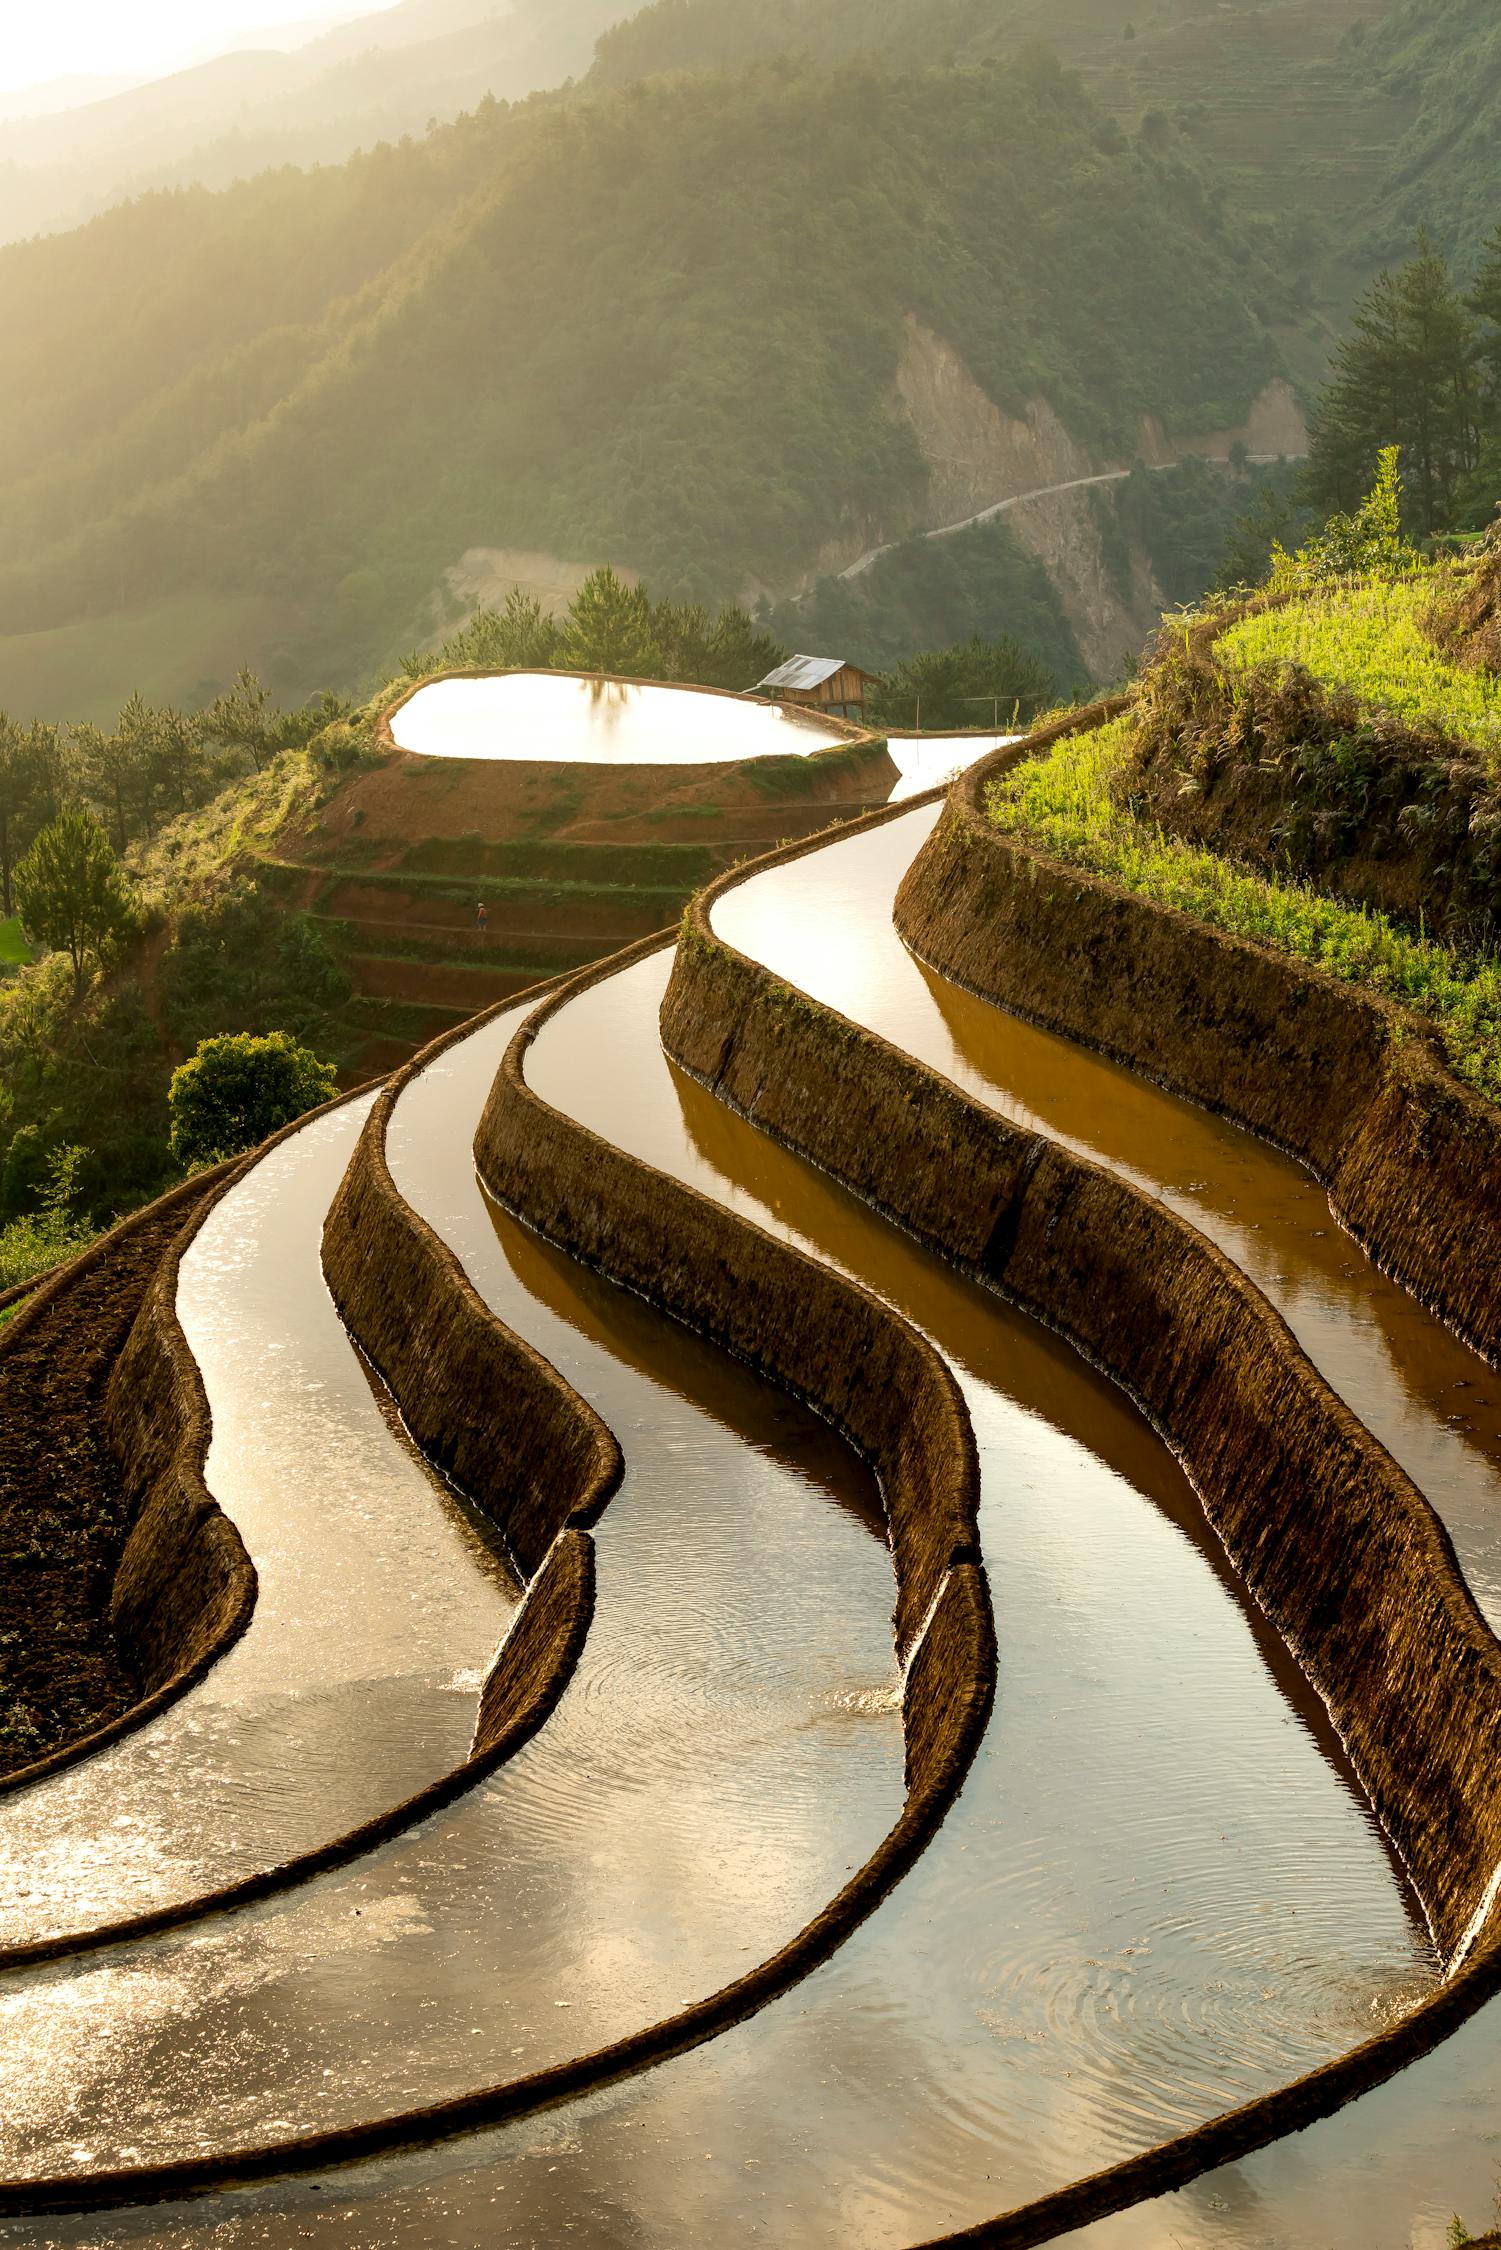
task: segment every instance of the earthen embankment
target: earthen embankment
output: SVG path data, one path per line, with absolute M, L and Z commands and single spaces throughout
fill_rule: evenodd
M 154 1710 L 221 1645 L 225 1569 L 235 1570 L 233 1552 L 214 1528 L 177 1551 L 190 1573 L 168 1615 L 142 1605 L 144 1559 L 151 1541 L 141 1522 L 152 1474 L 139 1460 L 132 1429 L 119 1415 L 115 1372 L 137 1333 L 155 1325 L 163 1265 L 175 1265 L 175 1241 L 212 1200 L 226 1173 L 201 1175 L 124 1220 L 79 1256 L 20 1293 L 0 1336 L 0 1609 L 15 1611 L 4 1723 L 13 1765 L 0 1787 L 19 1788 L 102 1747 Z
M 1491 1361 L 1501 1360 L 1501 1110 L 1456 1080 L 1422 1022 L 1380 997 L 1272 949 L 1225 933 L 1047 856 L 988 821 L 984 792 L 1003 767 L 1096 717 L 1088 715 L 981 764 L 956 783 L 943 814 L 896 896 L 896 927 L 920 959 L 979 996 L 1130 1065 L 1157 1082 L 1240 1122 L 1306 1162 L 1329 1191 L 1332 1208 L 1378 1264 Z
M 1369 1795 L 1400 1849 L 1445 1950 L 1457 1945 L 1501 1860 L 1501 1797 L 1492 1780 L 1501 1746 L 1501 1649 L 1480 1617 L 1429 1504 L 1312 1368 L 1281 1320 L 1239 1271 L 1190 1226 L 1122 1180 L 1000 1117 L 879 1038 L 797 995 L 714 936 L 712 902 L 742 871 L 694 905 L 661 1014 L 664 1043 L 675 1060 L 764 1130 L 841 1179 L 918 1238 L 1065 1335 L 1135 1396 L 1184 1461 L 1231 1557 L 1328 1702 Z
M 1021 2250 L 1172 2188 L 1326 2116 L 1439 2044 L 1501 1986 L 1501 1954 L 1490 1887 L 1501 1829 L 1494 1760 L 1501 1745 L 1501 1653 L 1471 1601 L 1442 1528 L 1417 1490 L 1315 1373 L 1272 1308 L 1201 1236 L 1125 1183 L 993 1114 L 881 1039 L 789 989 L 713 935 L 713 896 L 756 872 L 752 867 L 726 879 L 691 910 L 663 1010 L 664 1043 L 677 1061 L 768 1133 L 838 1177 L 928 1245 L 1062 1332 L 1136 1397 L 1185 1462 L 1229 1554 L 1330 1704 L 1357 1771 L 1402 1851 L 1444 1947 L 1465 1946 L 1462 1963 L 1433 1997 L 1378 2037 L 1262 2100 L 950 2239 Z
M 385 1087 L 372 1110 L 328 1214 L 323 1239 L 324 1271 L 345 1324 L 394 1397 L 413 1435 L 424 1451 L 500 1529 L 523 1576 L 532 1576 L 564 1524 L 596 1522 L 620 1480 L 624 1465 L 616 1439 L 598 1415 L 529 1344 L 509 1330 L 480 1298 L 454 1253 L 401 1195 L 391 1175 L 385 1141 L 396 1103 L 413 1077 L 476 1028 L 472 1022 L 429 1048 Z
M 530 1043 L 559 1007 L 594 981 L 597 971 L 573 981 L 531 1017 L 507 1053 L 475 1138 L 480 1172 L 499 1200 L 580 1261 L 644 1296 L 814 1407 L 876 1468 L 887 1507 L 896 1572 L 898 1645 L 908 1655 L 955 1553 L 977 1551 L 978 1472 L 972 1432 L 955 1382 L 936 1352 L 880 1301 L 818 1261 L 731 1215 L 715 1202 L 616 1148 L 535 1096 L 525 1083 L 524 1058 Z M 604 966 L 611 976 L 663 944 L 654 939 Z

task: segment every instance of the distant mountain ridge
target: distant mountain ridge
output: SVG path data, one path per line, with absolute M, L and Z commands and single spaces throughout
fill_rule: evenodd
M 449 120 L 484 97 L 519 98 L 587 69 L 597 33 L 623 11 L 629 0 L 399 0 L 398 6 L 339 26 L 289 53 L 270 48 L 236 51 L 93 102 L 0 123 L 0 243 L 79 224 L 124 198 L 162 187 L 196 184 L 220 187 L 278 165 L 341 162 L 358 149 L 424 132 L 433 119 Z
M 936 338 L 980 418 L 1003 411 L 1020 429 L 1041 400 L 1077 458 L 1131 459 L 1146 417 L 1172 433 L 1236 427 L 1283 366 L 1271 329 L 1291 311 L 1281 283 L 1229 223 L 1191 151 L 1129 139 L 1046 57 L 1022 64 L 919 70 L 869 61 L 812 74 L 781 64 L 485 109 L 423 141 L 308 174 L 275 173 L 223 194 L 148 198 L 72 235 L 0 251 L 7 321 L 0 343 L 0 633 L 32 634 L 199 591 L 275 604 L 284 620 L 266 656 L 284 693 L 376 666 L 402 634 L 421 637 L 423 605 L 459 557 L 474 548 L 515 549 L 637 568 L 664 592 L 714 596 L 783 591 L 942 514 L 916 420 L 898 384 L 918 334 Z

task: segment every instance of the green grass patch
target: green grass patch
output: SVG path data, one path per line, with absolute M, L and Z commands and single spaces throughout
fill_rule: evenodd
M 1130 721 L 1124 720 L 1070 740 L 998 777 L 986 793 L 994 824 L 1057 857 L 1236 936 L 1258 941 L 1335 976 L 1398 1001 L 1434 1022 L 1456 1075 L 1491 1099 L 1501 1100 L 1501 962 L 1492 954 L 1466 955 L 1398 928 L 1382 914 L 1330 898 L 1296 882 L 1261 875 L 1137 821 L 1115 792 L 1130 765 Z
M 1269 663 L 1280 671 L 1301 664 L 1326 686 L 1345 688 L 1374 709 L 1387 711 L 1409 723 L 1427 721 L 1475 744 L 1494 759 L 1501 755 L 1501 680 L 1453 664 L 1439 651 L 1424 629 L 1424 620 L 1443 582 L 1443 573 L 1424 571 L 1394 582 L 1341 586 L 1250 617 L 1229 628 L 1216 643 L 1216 653 L 1230 672 Z
M 24 938 L 18 917 L 0 920 L 0 971 L 24 965 L 32 959 L 31 951 Z
M 5 1291 L 38 1276 L 54 1266 L 79 1254 L 94 1239 L 95 1229 L 61 1211 L 50 1211 L 19 1217 L 0 1229 L 0 1291 Z

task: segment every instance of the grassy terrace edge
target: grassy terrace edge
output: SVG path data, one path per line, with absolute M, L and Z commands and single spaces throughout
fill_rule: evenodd
M 986 780 L 984 806 L 994 827 L 1045 854 L 1224 932 L 1271 948 L 1411 1012 L 1415 1030 L 1435 1031 L 1451 1068 L 1462 1083 L 1501 1104 L 1501 959 L 1484 952 L 1467 953 L 1403 930 L 1384 913 L 1332 897 L 1303 882 L 1266 875 L 1137 820 L 1112 792 L 1128 761 L 1131 723 L 1128 713 L 1065 737 Z
M 1225 625 L 1215 638 L 1215 654 L 1232 678 L 1267 664 L 1282 671 L 1301 665 L 1326 689 L 1346 689 L 1374 713 L 1387 713 L 1408 724 L 1425 723 L 1466 741 L 1493 759 L 1501 756 L 1501 679 L 1453 660 L 1434 637 L 1430 620 L 1437 601 L 1458 591 L 1463 574 L 1442 563 L 1391 580 L 1343 581 L 1303 591 L 1277 604 L 1262 604 Z

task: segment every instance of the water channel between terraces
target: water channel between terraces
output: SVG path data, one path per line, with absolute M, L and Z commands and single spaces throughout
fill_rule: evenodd
M 518 1598 L 514 1580 L 460 1510 L 441 1500 L 417 1457 L 383 1418 L 323 1284 L 319 1255 L 321 1217 L 370 1105 L 363 1100 L 330 1113 L 269 1154 L 210 1216 L 182 1264 L 177 1311 L 205 1384 L 214 1428 L 206 1480 L 245 1540 L 260 1578 L 251 1629 L 187 1697 L 104 1753 L 0 1803 L 0 1944 L 71 1932 L 191 1898 L 321 1844 L 404 1798 L 463 1760 L 473 1731 L 476 1691 Z
M 955 1277 L 667 1069 L 653 1033 L 669 957 L 663 953 L 594 988 L 544 1031 L 528 1067 L 537 1090 L 663 1166 L 860 1272 L 919 1320 L 958 1368 L 983 1449 L 986 1539 L 1002 1640 L 1002 1698 L 974 1777 L 921 1867 L 825 1970 L 728 2038 L 593 2103 L 381 2178 L 378 2233 L 321 2208 L 354 2239 L 434 2239 L 455 2195 L 519 2239 L 669 2240 L 767 2225 L 771 2238 L 898 2243 L 994 2209 L 1189 2123 L 1346 2045 L 1423 1988 L 1430 1969 L 1385 1857 L 1278 1649 L 1215 1568 L 1178 1470 L 1129 1406 L 1061 1345 Z M 764 1917 L 769 1840 L 699 1781 L 679 1829 L 663 1772 L 706 1734 L 738 1762 L 744 1737 L 720 1741 L 725 1682 L 748 1676 L 758 1723 L 787 1779 L 749 1810 L 784 1827 L 799 1798 L 789 1747 L 811 1733 L 891 1741 L 889 1570 L 859 1492 L 809 1488 L 795 1513 L 848 1529 L 822 1586 L 775 1569 L 777 1507 L 755 1504 L 755 1442 L 707 1459 L 620 1378 L 628 1352 L 667 1381 L 746 1385 L 691 1339 L 483 1212 L 462 1148 L 512 1025 L 508 1015 L 442 1057 L 399 1104 L 391 1144 L 397 1184 L 451 1241 L 480 1287 L 612 1420 L 634 1469 L 601 1527 L 601 1607 L 581 1678 L 542 1737 L 472 1809 L 435 1826 L 424 1856 L 452 1869 L 461 1832 L 470 1883 L 546 1889 L 574 1913 L 535 1934 L 530 1976 L 578 2017 L 587 1982 L 677 1943 L 712 1966 L 704 1883 L 741 1939 Z M 878 1556 L 882 1665 L 843 1666 L 829 1630 L 852 1559 Z M 708 1600 L 694 1537 L 705 1508 L 752 1531 L 749 1613 Z M 682 1606 L 701 1631 L 667 1697 L 652 1698 L 650 1675 Z M 832 1827 L 863 1775 L 843 1755 L 818 1774 L 813 1827 Z M 505 1798 L 510 1864 L 476 1868 L 471 1828 Z M 229 2207 L 245 2240 L 275 2240 L 284 2218 L 261 2197 Z M 578 1963 L 573 1918 L 598 1906 L 599 1937 Z M 794 1644 L 796 1731 L 776 1725 Z M 456 2010 L 462 1958 L 428 1999 Z M 799 1610 L 790 1636 L 767 1613 L 791 1595 Z M 396 1948 L 363 1964 L 388 1991 Z M 1140 1622 L 1167 1614 L 1179 1624 L 1171 1643 Z M 865 1778 L 868 1816 L 894 1809 Z
M 959 1806 L 918 1870 L 832 1963 L 757 2019 L 702 2051 L 556 2115 L 410 2161 L 196 2208 L 50 2226 L 46 2241 L 379 2241 L 760 2239 L 898 2244 L 978 2218 L 1222 2108 L 1349 2044 L 1426 1989 L 1432 1965 L 1316 1705 L 1225 1571 L 1176 1467 L 1127 1404 L 1062 1346 L 947 1271 L 667 1068 L 654 1039 L 665 953 L 596 986 L 545 1029 L 527 1064 L 535 1089 L 612 1138 L 860 1274 L 924 1326 L 959 1372 L 982 1446 L 985 1540 L 1001 1634 L 1002 1690 L 988 1740 Z M 365 2044 L 336 2100 L 370 2091 L 370 2058 L 401 2059 L 414 2098 L 431 2099 L 471 2034 L 469 2082 L 500 2074 L 496 2045 L 558 1997 L 582 2010 L 563 2052 L 628 1992 L 635 2021 L 721 1963 L 726 1927 L 767 1950 L 765 1898 L 806 1913 L 890 1819 L 899 1772 L 889 1634 L 890 1573 L 858 1474 L 828 1435 L 687 1337 L 483 1211 L 466 1159 L 466 1143 L 512 1018 L 454 1048 L 402 1099 L 392 1138 L 398 1184 L 459 1250 L 481 1290 L 606 1413 L 633 1467 L 601 1530 L 601 1611 L 581 1676 L 538 1742 L 464 1807 L 293 1907 L 117 1960 L 78 2015 L 117 2046 L 102 2058 L 57 2025 L 77 1980 L 28 1979 L 0 2023 L 41 2159 L 64 2112 L 83 2161 L 116 2144 L 107 2080 L 126 2080 L 136 2139 L 153 2137 L 155 2079 L 208 2146 L 253 2115 L 255 2139 L 329 2113 L 306 2093 L 310 2062 L 341 2044 L 326 2020 L 360 2012 Z M 890 893 L 930 814 L 892 824 L 891 882 L 849 864 L 859 838 L 745 887 L 730 908 L 806 869 L 826 872 L 815 923 L 784 904 L 789 975 L 922 1052 L 881 998 L 902 972 L 939 1005 L 888 929 Z M 1297 2243 L 1255 2193 L 1253 2164 L 1096 2235 L 1101 2242 Z M 503 1960 L 488 1927 L 526 1899 L 526 1945 Z M 729 1604 L 701 1539 L 709 1515 L 735 1582 Z M 678 1402 L 700 1430 L 671 1434 L 651 1393 Z M 1258 2158 L 1276 2189 L 1296 2157 Z

